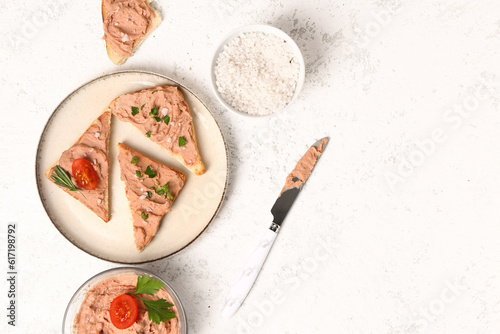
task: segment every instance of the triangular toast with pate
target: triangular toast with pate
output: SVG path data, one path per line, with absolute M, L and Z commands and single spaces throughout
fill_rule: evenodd
M 199 153 L 192 115 L 181 91 L 175 86 L 158 86 L 123 95 L 112 101 L 109 107 L 113 114 L 121 120 L 132 124 L 151 140 L 158 144 L 197 175 L 203 174 L 206 170 Z
M 177 197 L 185 184 L 185 176 L 180 172 L 141 154 L 120 143 L 118 145 L 119 150 L 118 159 L 121 171 L 121 179 L 125 184 L 126 195 L 129 202 L 129 206 L 132 214 L 134 236 L 137 249 L 141 251 L 149 244 L 157 232 L 163 217 L 166 213 L 171 211 L 171 207 L 174 201 Z
M 110 219 L 109 214 L 108 184 L 109 168 L 108 151 L 109 145 L 111 113 L 106 111 L 93 122 L 72 147 L 63 152 L 58 162 L 47 170 L 45 174 L 47 178 L 56 184 L 62 189 L 85 205 L 107 223 Z M 94 189 L 89 190 L 84 188 L 90 188 L 94 185 Z
M 160 13 L 150 5 L 151 0 L 102 0 L 101 10 L 103 23 L 104 35 L 103 39 L 106 41 L 106 48 L 108 56 L 116 65 L 122 65 L 139 47 L 147 38 L 160 24 L 162 20 Z

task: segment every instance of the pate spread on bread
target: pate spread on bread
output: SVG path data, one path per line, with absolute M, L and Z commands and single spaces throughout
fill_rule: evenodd
M 163 217 L 166 213 L 171 211 L 171 207 L 174 201 L 177 197 L 185 184 L 185 176 L 180 172 L 141 154 L 120 143 L 118 145 L 119 150 L 118 159 L 121 171 L 121 180 L 124 182 L 126 194 L 133 219 L 133 227 L 136 246 L 139 251 L 143 250 L 145 246 L 149 244 L 157 232 Z
M 78 181 L 72 173 L 74 161 L 80 159 L 86 160 L 88 165 L 95 170 L 98 180 L 97 186 L 93 190 L 88 190 L 78 187 L 76 191 L 72 191 L 66 187 L 58 186 L 72 196 L 78 200 L 91 210 L 98 216 L 106 222 L 109 221 L 108 179 L 109 173 L 109 164 L 108 155 L 111 113 L 106 110 L 100 117 L 95 120 L 72 147 L 63 152 L 58 162 L 47 170 L 45 174 L 49 180 L 56 183 L 53 177 L 55 173 L 56 166 L 58 166 L 70 177 L 73 184 L 77 185 Z
M 206 170 L 199 153 L 193 121 L 190 109 L 181 92 L 176 86 L 158 86 L 123 95 L 112 101 L 109 107 L 112 113 L 121 120 L 132 124 L 151 140 L 165 149 L 175 158 L 197 175 L 203 174 Z
M 104 33 L 103 39 L 106 41 L 106 45 L 108 56 L 115 64 L 120 65 L 124 63 L 137 50 L 140 45 L 152 32 L 161 22 L 161 14 L 150 5 L 151 0 L 102 0 L 102 14 Z

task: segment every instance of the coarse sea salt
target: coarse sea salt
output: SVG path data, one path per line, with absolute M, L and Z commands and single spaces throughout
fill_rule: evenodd
M 226 102 L 234 108 L 247 114 L 263 116 L 275 113 L 283 109 L 292 100 L 299 78 L 300 65 L 296 59 L 292 47 L 282 39 L 276 36 L 260 32 L 244 33 L 233 39 L 227 44 L 219 55 L 214 69 L 218 91 Z

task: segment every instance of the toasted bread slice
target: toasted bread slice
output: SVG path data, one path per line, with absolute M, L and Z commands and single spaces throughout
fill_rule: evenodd
M 55 183 L 52 177 L 57 164 L 71 177 L 73 184 L 77 184 L 75 178 L 71 175 L 73 161 L 80 158 L 85 159 L 91 163 L 98 176 L 98 184 L 96 188 L 92 190 L 87 190 L 79 188 L 77 192 L 71 191 L 67 188 L 58 186 L 85 205 L 107 223 L 110 219 L 109 210 L 108 182 L 109 172 L 109 162 L 108 155 L 111 113 L 106 111 L 93 122 L 72 147 L 63 152 L 58 162 L 47 170 L 45 174 L 48 179 Z
M 102 0 L 102 4 L 101 8 L 104 30 L 104 38 L 106 42 L 106 48 L 108 56 L 116 65 L 121 65 L 136 52 L 139 47 L 160 24 L 162 20 L 161 15 L 157 10 L 150 5 L 153 0 Z
M 120 143 L 118 143 L 119 148 L 118 159 L 121 171 L 121 179 L 125 184 L 126 195 L 129 202 L 129 206 L 132 214 L 134 235 L 136 246 L 139 251 L 143 250 L 145 246 L 149 244 L 157 232 L 163 217 L 166 213 L 171 211 L 171 207 L 174 201 L 177 197 L 185 184 L 185 176 L 180 172 L 141 154 Z
M 181 92 L 176 86 L 158 86 L 123 95 L 112 101 L 109 107 L 112 113 L 122 121 L 131 123 L 145 135 L 165 149 L 175 158 L 197 175 L 205 173 L 206 169 L 199 152 L 193 120 L 190 109 Z

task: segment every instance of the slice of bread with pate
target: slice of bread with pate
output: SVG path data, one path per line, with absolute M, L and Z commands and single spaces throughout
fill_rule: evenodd
M 123 64 L 139 47 L 160 24 L 162 20 L 160 13 L 150 5 L 151 0 L 102 0 L 102 14 L 104 33 L 103 39 L 106 41 L 106 46 L 108 57 L 117 65 Z
M 197 175 L 205 173 L 206 169 L 199 152 L 193 120 L 189 107 L 185 100 L 181 91 L 175 86 L 158 86 L 123 95 L 112 101 L 109 107 L 112 113 L 122 121 L 131 123 L 145 135 L 165 149 L 175 158 Z
M 184 174 L 170 167 L 155 161 L 150 158 L 143 155 L 120 143 L 118 145 L 119 150 L 118 159 L 121 171 L 121 180 L 124 182 L 126 194 L 133 219 L 133 227 L 135 243 L 138 250 L 142 251 L 146 245 L 148 245 L 156 234 L 159 228 L 163 217 L 166 213 L 171 211 L 171 207 L 185 184 L 185 178 Z
M 45 174 L 47 178 L 53 182 L 66 192 L 78 200 L 91 210 L 104 221 L 108 222 L 110 218 L 109 209 L 108 187 L 109 167 L 108 151 L 109 147 L 111 113 L 106 111 L 93 122 L 72 147 L 63 152 L 58 162 L 47 170 Z M 85 165 L 94 170 L 97 177 L 97 184 L 93 190 L 87 190 L 78 184 L 89 181 L 83 173 L 83 177 L 79 169 L 74 170 L 75 160 L 84 159 Z M 60 178 L 66 186 L 61 184 Z M 92 169 L 86 172 L 93 172 Z

